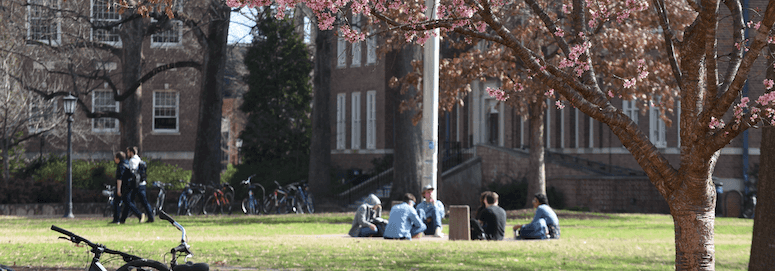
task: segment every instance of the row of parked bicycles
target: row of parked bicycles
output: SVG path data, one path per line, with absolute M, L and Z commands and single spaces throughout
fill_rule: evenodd
M 218 186 L 190 183 L 185 186 L 178 197 L 176 215 L 203 215 L 232 214 L 235 207 L 240 209 L 245 214 L 260 214 L 315 213 L 313 197 L 306 182 L 296 182 L 282 186 L 275 180 L 276 188 L 267 194 L 265 187 L 258 183 L 253 183 L 252 178 L 256 175 L 252 175 L 240 183 L 248 189 L 248 196 L 242 200 L 240 205 L 236 206 L 234 199 L 235 192 L 233 187 L 227 183 L 216 185 Z M 155 201 L 150 202 L 155 212 L 165 210 L 167 191 L 173 184 L 158 182 L 152 184 L 153 188 L 158 189 Z M 107 203 L 103 216 L 112 216 L 113 202 L 116 198 L 114 185 L 106 185 L 102 193 L 107 197 Z

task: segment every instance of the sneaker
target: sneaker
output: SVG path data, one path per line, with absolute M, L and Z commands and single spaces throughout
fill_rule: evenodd
M 141 217 L 139 222 L 141 223 L 145 223 L 148 219 L 146 215 L 147 214 L 142 213 L 144 214 L 141 214 Z
M 118 225 L 121 224 L 119 221 L 112 221 L 107 224 L 114 224 Z
M 442 228 L 441 227 L 437 227 L 434 234 L 435 237 L 443 237 L 444 235 L 442 231 Z

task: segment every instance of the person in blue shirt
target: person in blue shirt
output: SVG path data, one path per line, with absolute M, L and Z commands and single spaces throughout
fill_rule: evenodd
M 423 192 L 422 193 L 424 200 L 418 204 L 416 208 L 420 217 L 424 222 L 426 226 L 425 235 L 432 235 L 436 237 L 443 237 L 442 228 L 442 219 L 445 215 L 445 208 L 443 203 L 433 197 L 434 187 L 430 184 L 423 188 Z
M 512 228 L 515 232 L 515 239 L 545 239 L 550 238 L 555 239 L 559 239 L 560 235 L 560 230 L 558 217 L 551 207 L 548 204 L 548 199 L 545 194 L 536 193 L 532 203 L 536 210 L 535 216 L 530 224 L 516 225 Z
M 413 238 L 420 238 L 427 226 L 420 219 L 414 207 L 415 197 L 410 193 L 406 193 L 402 198 L 402 203 L 392 206 L 387 226 L 385 230 L 384 237 L 386 239 L 393 239 L 410 240 Z

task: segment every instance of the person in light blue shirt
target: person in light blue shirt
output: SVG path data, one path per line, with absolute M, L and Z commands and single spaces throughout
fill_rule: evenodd
M 559 239 L 560 235 L 559 219 L 554 211 L 548 204 L 548 199 L 545 194 L 537 193 L 532 203 L 536 210 L 535 216 L 530 224 L 516 225 L 513 227 L 517 239 L 546 239 L 550 238 L 555 239 Z
M 406 193 L 402 198 L 402 203 L 392 206 L 387 226 L 385 230 L 384 237 L 386 239 L 393 239 L 410 240 L 413 238 L 420 238 L 427 226 L 420 219 L 414 207 L 415 197 L 410 193 Z
M 442 219 L 445 215 L 445 208 L 442 202 L 433 198 L 434 187 L 430 184 L 423 188 L 423 193 L 422 193 L 424 200 L 418 204 L 416 208 L 421 219 L 426 225 L 425 235 L 432 235 L 438 237 L 443 237 L 442 228 Z

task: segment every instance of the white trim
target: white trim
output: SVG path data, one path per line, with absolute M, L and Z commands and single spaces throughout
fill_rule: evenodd
M 574 127 L 575 131 L 574 132 L 574 141 L 575 139 L 574 146 L 576 148 L 580 148 L 580 143 L 579 136 L 580 138 L 579 120 L 580 110 L 577 108 L 575 108 L 574 115 Z
M 589 141 L 588 148 L 593 148 L 594 146 L 594 124 L 595 120 L 590 116 L 588 116 L 589 120 Z
M 377 155 L 386 154 L 392 154 L 394 153 L 393 149 L 359 149 L 355 150 L 349 149 L 332 149 L 330 154 L 379 154 Z
M 351 149 L 360 149 L 361 135 L 361 107 L 360 92 L 352 92 L 351 95 Z
M 171 21 L 169 22 L 171 29 L 162 30 L 156 34 L 152 34 L 150 38 L 151 42 L 150 44 L 151 48 L 179 48 L 184 46 L 182 45 L 183 39 L 183 24 L 181 20 L 170 19 Z M 176 37 L 177 41 L 165 41 L 165 39 L 175 39 Z M 156 39 L 162 39 L 162 41 L 156 41 Z M 155 22 L 156 20 L 152 18 L 151 21 Z
M 351 67 L 361 67 L 362 54 L 361 45 L 362 45 L 359 41 L 355 41 L 357 42 L 351 43 L 352 48 L 351 49 L 352 60 L 351 61 Z M 354 14 L 352 17 L 352 26 L 353 30 L 360 32 L 360 24 L 361 18 L 360 14 Z
M 366 39 L 367 49 L 367 58 L 366 65 L 371 65 L 376 64 L 377 60 L 377 55 L 376 51 L 377 45 L 377 37 L 375 33 L 373 33 Z
M 558 135 L 560 138 L 560 148 L 566 148 L 565 140 L 566 138 L 566 132 L 565 113 L 566 112 L 561 109 L 557 108 L 556 111 L 558 115 L 559 113 L 560 119 L 560 134 Z
M 637 101 L 637 100 L 634 99 L 630 101 L 624 100 L 622 100 L 622 109 L 623 113 L 632 119 L 635 123 L 635 124 L 639 124 L 638 116 L 639 114 L 639 110 L 636 105 Z
M 660 112 L 659 107 L 653 105 L 654 102 L 650 102 L 649 109 L 649 137 L 652 143 L 658 148 L 666 148 L 667 144 L 665 132 L 665 122 L 660 117 Z M 662 99 L 657 98 L 657 103 Z
M 545 148 L 548 149 L 551 147 L 551 101 L 547 97 L 546 101 L 546 105 L 545 128 L 545 133 L 546 137 L 545 142 Z
M 55 1 L 56 3 L 56 7 L 49 7 L 57 10 L 61 8 L 61 0 L 27 0 L 28 6 L 27 5 L 26 24 L 26 39 L 54 46 L 60 45 L 62 41 L 62 33 L 61 12 L 57 11 L 53 19 L 46 17 L 36 17 L 37 22 L 31 22 L 32 16 L 32 12 L 33 6 L 39 8 L 44 4 L 49 4 Z M 53 21 L 56 25 L 56 38 L 51 40 L 47 39 L 32 39 L 32 27 L 40 27 L 40 22 L 50 22 Z M 48 2 L 46 3 L 39 3 L 41 2 Z M 35 2 L 34 4 L 31 2 Z
M 346 93 L 338 93 L 337 96 L 337 105 L 336 140 L 336 149 L 341 150 L 345 149 L 345 132 L 346 104 L 345 106 L 346 98 Z
M 367 91 L 366 99 L 367 111 L 366 142 L 367 140 L 366 147 L 368 149 L 376 149 L 376 139 L 377 135 L 376 128 L 376 98 L 377 92 L 372 90 L 373 91 Z
M 99 90 L 94 90 L 92 93 L 92 113 L 94 113 L 98 106 L 101 108 L 97 111 L 107 111 L 110 106 L 106 104 L 97 104 L 97 94 L 108 96 L 106 97 L 101 97 L 101 99 L 109 99 L 105 102 L 114 101 L 115 112 L 120 112 L 120 103 L 114 99 L 112 91 L 105 89 L 101 89 Z M 104 123 L 107 124 L 111 122 L 111 118 L 91 118 L 91 128 L 93 132 L 102 133 L 118 133 L 120 125 L 118 119 L 112 119 L 113 124 L 114 128 L 110 128 L 94 127 L 100 123 Z
M 36 133 L 44 131 L 38 127 L 42 124 L 46 125 L 53 120 L 54 114 L 58 114 L 58 104 L 56 99 L 52 99 L 47 101 L 42 98 L 38 97 L 34 98 L 30 97 L 30 102 L 28 105 L 28 132 L 32 134 L 32 133 Z M 42 117 L 42 121 L 38 120 Z
M 177 91 L 169 90 L 158 90 L 153 92 L 153 100 L 152 127 L 152 131 L 156 133 L 179 133 L 180 123 L 179 117 L 180 113 L 180 104 L 179 99 L 180 95 Z M 175 128 L 156 128 L 156 119 L 159 118 L 169 119 L 174 117 L 175 123 Z M 174 105 L 166 104 L 159 104 L 159 101 L 157 101 L 157 95 L 162 93 L 170 93 L 174 94 Z M 174 109 L 174 116 L 167 116 L 165 115 L 157 116 L 157 109 Z M 163 98 L 169 98 L 168 96 Z
M 340 35 L 337 38 L 337 64 L 336 68 L 346 68 L 347 64 L 346 43 L 342 33 L 340 31 Z
M 121 16 L 115 8 L 108 9 L 110 2 L 109 0 L 90 0 L 90 19 L 92 23 L 98 22 L 113 23 L 121 20 Z M 118 28 L 117 26 L 110 31 L 102 29 L 96 29 L 92 28 L 90 32 L 90 37 L 92 41 L 104 43 L 116 47 L 122 47 L 122 42 L 120 37 L 116 31 Z M 111 41 L 97 40 L 95 37 L 95 31 L 99 31 L 97 30 L 107 32 L 103 35 L 110 38 L 113 37 L 117 38 L 117 41 Z M 95 19 L 96 15 L 94 14 L 98 12 L 111 17 L 117 16 L 117 18 L 99 19 Z M 99 1 L 105 4 L 99 8 L 105 8 L 105 10 L 95 11 L 95 1 Z

